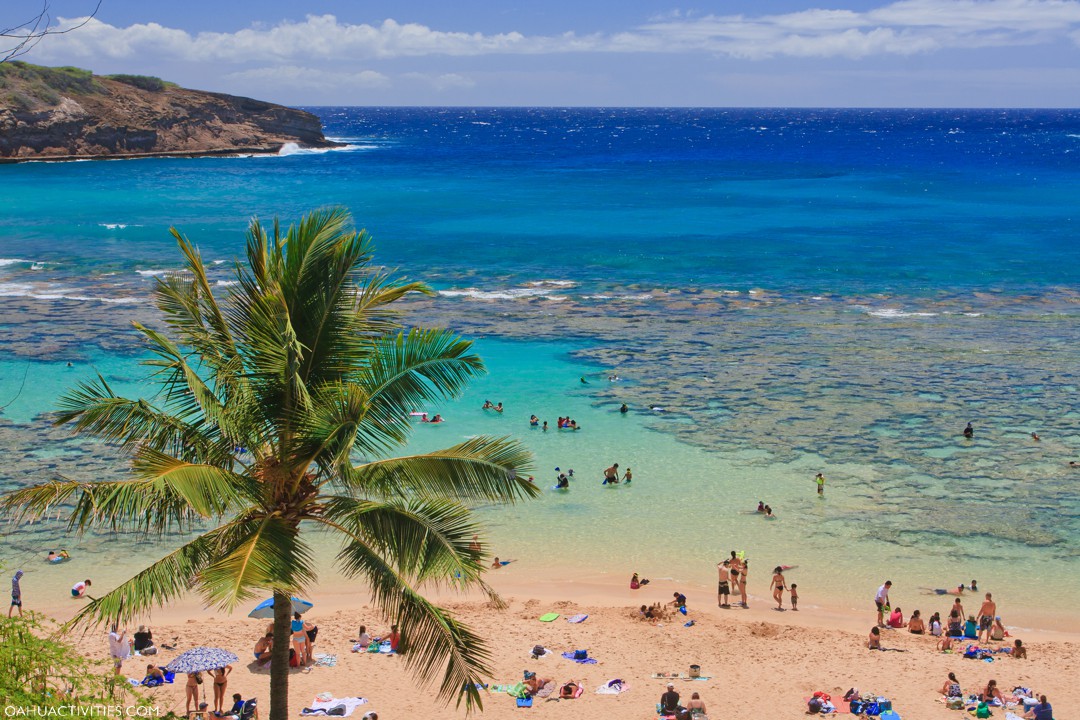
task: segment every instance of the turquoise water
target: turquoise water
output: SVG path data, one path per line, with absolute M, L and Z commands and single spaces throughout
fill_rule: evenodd
M 6 488 L 52 476 L 110 477 L 123 465 L 104 449 L 73 440 L 41 416 L 65 387 L 95 370 L 130 391 L 141 377 L 130 319 L 144 319 L 153 275 L 178 265 L 166 228 L 173 223 L 199 243 L 225 293 L 249 215 L 288 218 L 317 205 L 343 202 L 376 237 L 379 261 L 434 284 L 441 296 L 411 303 L 412 317 L 482 338 L 478 347 L 492 371 L 459 402 L 431 410 L 448 416 L 445 426 L 418 426 L 412 447 L 429 450 L 479 433 L 516 434 L 536 453 L 536 482 L 550 488 L 556 466 L 576 469 L 573 488 L 514 508 L 481 508 L 498 552 L 544 574 L 556 563 L 621 576 L 634 571 L 709 585 L 717 557 L 734 548 L 748 551 L 763 589 L 768 567 L 799 564 L 800 591 L 861 606 L 886 574 L 909 593 L 919 586 L 948 587 L 975 576 L 1007 606 L 1067 614 L 1079 587 L 1080 472 L 1066 466 L 1080 455 L 1078 324 L 1080 265 L 1074 200 L 1080 188 L 1074 159 L 1080 116 L 1073 112 L 981 112 L 320 109 L 331 133 L 353 144 L 347 151 L 248 158 L 0 166 L 0 445 L 8 450 L 0 484 Z M 120 576 L 157 548 L 143 545 L 129 561 L 115 560 L 115 539 L 87 538 L 66 572 Z M 55 523 L 10 533 L 0 557 L 25 563 L 58 536 Z M 633 487 L 600 488 L 600 472 L 614 461 L 635 471 Z M 530 430 L 531 413 L 549 421 L 568 414 L 584 427 L 579 433 Z M 775 507 L 776 521 L 745 513 L 761 499 Z M 820 469 L 829 477 L 825 500 L 815 498 L 812 478 Z M 485 398 L 507 405 L 503 417 L 479 410 Z M 973 442 L 959 436 L 969 419 L 977 429 Z

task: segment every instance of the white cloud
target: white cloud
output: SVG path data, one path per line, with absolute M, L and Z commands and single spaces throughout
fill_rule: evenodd
M 261 83 L 271 83 L 283 88 L 310 90 L 339 90 L 345 92 L 356 89 L 367 89 L 388 87 L 391 83 L 389 77 L 376 71 L 366 70 L 355 72 L 338 72 L 315 68 L 288 65 L 256 68 L 229 73 L 223 76 L 226 81 L 235 81 Z
M 270 27 L 255 26 L 232 32 L 205 32 L 194 34 L 152 23 L 118 27 L 93 19 L 77 32 L 52 37 L 35 48 L 30 59 L 45 61 L 136 57 L 161 61 L 200 62 L 301 68 L 324 61 L 371 61 L 432 56 L 529 55 L 580 53 L 634 53 L 707 54 L 759 60 L 777 56 L 860 58 L 875 55 L 908 55 L 939 50 L 1021 45 L 1075 38 L 1080 31 L 1080 0 L 903 0 L 862 12 L 845 9 L 815 9 L 775 15 L 694 16 L 678 12 L 622 32 L 586 34 L 528 35 L 515 31 L 491 34 L 442 31 L 414 23 L 349 24 L 329 15 L 308 16 L 304 21 L 286 21 Z M 372 76 L 361 82 L 378 81 Z

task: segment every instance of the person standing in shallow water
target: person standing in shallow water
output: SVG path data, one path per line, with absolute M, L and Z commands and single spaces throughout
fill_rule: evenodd
M 818 496 L 823 497 L 824 495 L 824 491 L 825 479 L 822 473 L 818 472 L 815 479 L 817 486 L 817 492 Z
M 963 431 L 963 436 L 968 439 L 973 439 L 973 427 L 971 422 L 968 422 L 966 426 Z

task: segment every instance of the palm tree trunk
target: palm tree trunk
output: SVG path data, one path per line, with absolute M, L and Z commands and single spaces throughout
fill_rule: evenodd
M 270 673 L 270 705 L 269 720 L 289 720 L 288 702 L 288 685 L 290 669 L 289 662 L 289 651 L 291 647 L 291 620 L 292 606 L 291 597 L 286 593 L 275 590 L 273 595 L 274 601 L 274 620 L 272 654 Z

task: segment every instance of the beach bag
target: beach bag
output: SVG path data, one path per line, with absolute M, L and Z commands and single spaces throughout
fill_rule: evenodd
M 581 660 L 588 659 L 588 654 L 587 650 L 575 650 L 573 654 L 573 660 Z
M 851 714 L 856 715 L 862 715 L 864 710 L 865 705 L 861 699 L 856 698 L 850 701 L 849 710 Z
M 988 705 L 984 702 L 979 704 L 976 710 L 975 715 L 976 718 L 990 718 L 992 714 Z
M 546 648 L 541 645 L 535 645 L 531 652 L 532 659 L 537 659 L 542 656 L 546 654 Z
M 964 709 L 965 704 L 962 697 L 956 697 L 948 700 L 946 704 L 947 708 L 953 710 L 960 710 Z
M 880 708 L 879 704 L 875 701 L 866 704 L 864 710 L 864 714 L 868 716 L 878 716 L 880 713 Z

